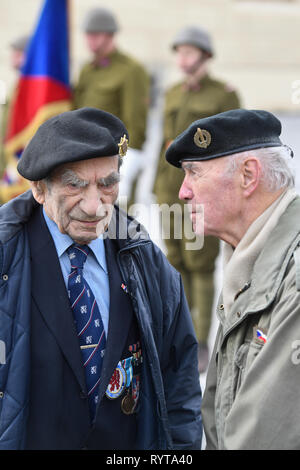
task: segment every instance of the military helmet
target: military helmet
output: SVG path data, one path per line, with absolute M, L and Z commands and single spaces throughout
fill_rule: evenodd
M 101 32 L 114 33 L 119 30 L 119 26 L 117 22 L 115 17 L 111 11 L 105 8 L 95 8 L 88 12 L 84 20 L 83 25 L 83 29 L 85 33 L 94 33 Z
M 203 29 L 197 26 L 188 26 L 179 31 L 175 37 L 172 44 L 172 49 L 175 50 L 180 45 L 184 45 L 188 44 L 197 47 L 206 52 L 212 57 L 214 54 L 211 37 L 209 33 Z

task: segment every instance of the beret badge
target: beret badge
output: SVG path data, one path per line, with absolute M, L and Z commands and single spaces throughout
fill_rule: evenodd
M 118 145 L 119 149 L 119 153 L 120 157 L 124 157 L 126 155 L 128 148 L 128 139 L 126 138 L 126 134 L 124 134 L 123 137 L 122 136 Z
M 194 135 L 194 142 L 196 146 L 202 148 L 206 148 L 210 145 L 211 141 L 211 134 L 206 130 L 198 127 L 196 132 Z

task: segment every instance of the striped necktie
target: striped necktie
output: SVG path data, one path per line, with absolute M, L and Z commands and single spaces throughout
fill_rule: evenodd
M 100 380 L 102 364 L 106 345 L 106 338 L 103 324 L 100 312 L 93 293 L 83 275 L 83 266 L 91 249 L 86 245 L 73 244 L 67 251 L 71 264 L 71 271 L 68 278 L 68 288 L 70 301 L 73 312 L 78 334 L 79 342 L 83 358 L 90 409 L 92 419 L 94 418 L 98 399 L 98 392 Z

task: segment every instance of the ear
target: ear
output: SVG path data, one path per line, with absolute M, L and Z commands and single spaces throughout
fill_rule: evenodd
M 251 156 L 245 160 L 241 166 L 241 187 L 246 197 L 251 195 L 255 190 L 260 182 L 261 170 L 261 164 L 259 160 L 255 157 Z
M 45 200 L 45 193 L 46 189 L 45 184 L 43 181 L 31 181 L 30 183 L 32 191 L 33 196 L 36 201 L 40 204 L 44 204 Z

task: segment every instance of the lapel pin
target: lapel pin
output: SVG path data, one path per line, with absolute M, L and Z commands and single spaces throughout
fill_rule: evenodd
M 126 293 L 128 294 L 129 293 L 127 287 L 123 282 L 121 285 L 122 290 Z

